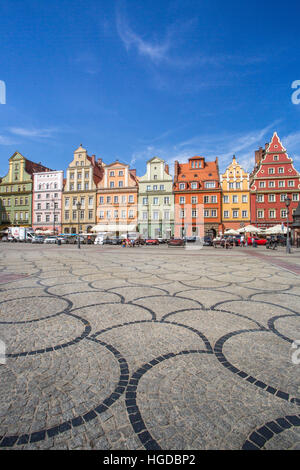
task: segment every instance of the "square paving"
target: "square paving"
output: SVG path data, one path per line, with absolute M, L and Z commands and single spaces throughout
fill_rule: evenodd
M 127 248 L 107 246 L 71 246 L 12 244 L 1 243 L 0 251 L 0 339 L 6 345 L 6 364 L 0 364 L 0 448 L 5 449 L 162 449 L 166 450 L 227 449 L 300 449 L 300 350 L 293 342 L 300 339 L 300 251 L 287 256 L 283 248 L 271 252 L 263 247 L 227 250 L 208 247 L 201 250 L 189 250 L 164 246 Z

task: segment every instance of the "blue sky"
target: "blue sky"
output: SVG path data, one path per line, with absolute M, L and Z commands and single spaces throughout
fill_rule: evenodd
M 300 79 L 300 55 L 299 38 L 300 6 L 296 1 L 274 2 L 269 1 L 201 0 L 127 0 L 122 1 L 92 0 L 54 0 L 50 2 L 30 0 L 3 0 L 0 5 L 0 79 L 6 82 L 6 105 L 0 104 L 0 175 L 6 174 L 8 158 L 17 150 L 31 160 L 43 163 L 53 169 L 66 169 L 76 148 L 82 143 L 90 155 L 95 154 L 109 164 L 116 159 L 131 164 L 140 176 L 145 173 L 146 161 L 156 155 L 167 160 L 173 169 L 174 160 L 184 161 L 192 155 L 202 155 L 209 159 L 219 158 L 221 171 L 230 162 L 233 154 L 248 169 L 252 169 L 255 149 L 265 144 L 276 130 L 300 171 L 300 106 L 292 103 L 292 82 Z

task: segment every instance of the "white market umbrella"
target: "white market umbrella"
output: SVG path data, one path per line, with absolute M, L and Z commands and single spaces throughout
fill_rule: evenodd
M 224 233 L 224 235 L 238 235 L 239 233 L 239 232 L 233 229 L 229 229 L 228 231 L 227 229 Z
M 271 227 L 266 230 L 265 234 L 269 235 L 274 234 L 287 234 L 287 227 L 285 226 L 284 225 L 282 230 L 282 227 L 279 223 L 278 225 Z M 289 226 L 289 230 L 290 232 L 290 228 Z
M 245 232 L 252 233 L 257 233 L 261 231 L 262 230 L 252 225 L 249 225 L 243 228 L 238 230 L 239 233 L 247 233 Z

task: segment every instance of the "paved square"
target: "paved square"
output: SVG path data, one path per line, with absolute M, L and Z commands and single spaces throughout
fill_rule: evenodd
M 300 449 L 300 363 L 300 352 L 292 347 L 293 340 L 300 340 L 300 252 L 286 257 L 283 249 L 273 252 L 260 248 L 226 250 L 207 248 L 196 252 L 162 246 L 132 248 L 88 246 L 39 246 L 1 243 L 0 248 L 0 339 L 6 343 L 6 364 L 0 365 L 0 447 L 7 449 L 240 449 L 254 448 L 273 449 Z

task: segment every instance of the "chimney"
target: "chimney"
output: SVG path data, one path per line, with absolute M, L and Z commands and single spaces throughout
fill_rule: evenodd
M 167 164 L 165 164 L 165 171 L 169 176 L 169 165 Z
M 178 181 L 179 167 L 179 162 L 176 160 L 174 163 L 174 182 L 177 182 Z
M 92 155 L 91 157 L 92 161 L 92 165 L 95 166 L 95 155 Z
M 255 152 L 255 164 L 258 165 L 259 165 L 264 155 L 265 151 L 261 146 L 258 151 L 257 149 Z M 268 145 L 267 143 L 266 145 Z

